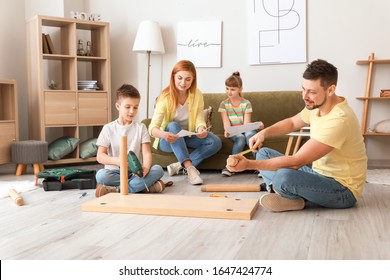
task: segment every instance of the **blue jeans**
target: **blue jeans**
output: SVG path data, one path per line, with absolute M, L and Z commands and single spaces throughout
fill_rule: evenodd
M 255 130 L 251 130 L 253 131 L 248 131 L 244 133 L 239 134 L 229 137 L 230 140 L 233 141 L 233 145 L 232 154 L 238 154 L 238 153 L 243 151 L 245 147 L 245 145 L 249 146 L 249 139 L 257 133 Z M 254 158 L 256 157 L 255 153 L 253 153 Z
M 130 172 L 128 172 L 128 193 L 135 193 L 143 191 L 145 188 L 145 183 L 149 187 L 162 178 L 164 174 L 164 171 L 161 166 L 157 165 L 153 165 L 148 174 L 144 178 L 140 178 L 134 175 Z M 120 186 L 120 169 L 100 169 L 96 174 L 96 179 L 98 184 L 102 184 L 108 186 Z
M 282 168 L 275 171 L 259 170 L 266 184 L 268 185 L 272 184 L 274 190 L 283 197 L 291 199 L 303 198 L 318 205 L 329 208 L 349 208 L 355 205 L 356 199 L 353 194 L 349 189 L 338 182 L 333 178 L 324 176 L 316 172 L 312 169 L 306 166 L 304 166 L 296 170 L 297 169 Z M 256 155 L 256 160 L 263 160 L 283 156 L 283 154 L 277 151 L 267 148 L 261 148 Z
M 209 131 L 206 138 L 199 138 L 195 136 L 189 137 L 181 137 L 176 141 L 174 143 L 170 143 L 165 140 L 161 138 L 159 144 L 159 150 L 166 152 L 173 152 L 180 163 L 182 163 L 187 160 L 191 161 L 193 166 L 197 166 L 205 159 L 210 157 L 215 154 L 221 149 L 222 145 L 220 138 Z M 170 122 L 164 130 L 176 134 L 182 129 L 180 125 L 176 122 Z M 194 150 L 190 153 L 188 152 L 188 148 L 193 148 Z

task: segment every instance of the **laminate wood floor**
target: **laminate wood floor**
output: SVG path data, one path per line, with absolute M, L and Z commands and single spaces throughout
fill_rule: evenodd
M 303 211 L 272 213 L 261 207 L 257 210 L 252 220 L 234 220 L 107 213 L 83 212 L 80 207 L 84 202 L 94 199 L 94 190 L 86 190 L 87 196 L 80 198 L 82 191 L 78 190 L 54 191 L 46 192 L 40 187 L 22 194 L 26 205 L 18 206 L 8 197 L 0 198 L 0 259 L 79 260 L 87 259 L 122 260 L 232 260 L 236 259 L 245 260 L 265 259 L 270 260 L 361 260 L 390 259 L 390 185 L 366 184 L 362 199 L 354 208 L 342 210 L 326 209 L 309 204 Z M 263 181 L 256 174 L 248 173 L 238 174 L 229 178 L 224 177 L 217 171 L 202 172 L 205 184 L 222 183 L 259 183 Z M 162 194 L 208 196 L 211 194 L 200 191 L 200 186 L 189 185 L 184 175 L 172 177 L 165 175 L 164 181 L 173 180 L 175 184 Z M 260 198 L 264 192 L 248 192 L 244 193 L 223 193 L 230 197 L 243 198 Z M 14 176 L 0 174 L 0 180 Z M 33 180 L 32 174 L 22 175 Z

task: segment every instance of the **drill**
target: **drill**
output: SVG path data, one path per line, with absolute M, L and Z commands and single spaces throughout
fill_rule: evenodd
M 129 151 L 128 154 L 128 170 L 135 174 L 139 177 L 142 178 L 143 176 L 142 167 L 137 157 L 133 151 Z
M 148 192 L 149 192 L 149 190 L 143 178 L 143 175 L 142 166 L 140 163 L 140 162 L 134 152 L 130 150 L 128 153 L 128 170 L 135 174 L 140 178 L 141 178 Z

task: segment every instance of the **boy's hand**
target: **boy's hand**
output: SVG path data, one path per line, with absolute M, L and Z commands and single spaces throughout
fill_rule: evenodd
M 144 177 L 149 173 L 150 169 L 150 167 L 148 167 L 142 166 L 143 176 Z
M 226 131 L 224 131 L 224 136 L 225 138 L 229 138 L 230 134 Z

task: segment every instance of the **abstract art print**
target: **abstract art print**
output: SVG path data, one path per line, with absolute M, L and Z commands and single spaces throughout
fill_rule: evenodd
M 294 63 L 304 63 L 307 61 L 306 48 L 306 0 L 248 0 L 248 33 L 249 65 L 273 64 Z

